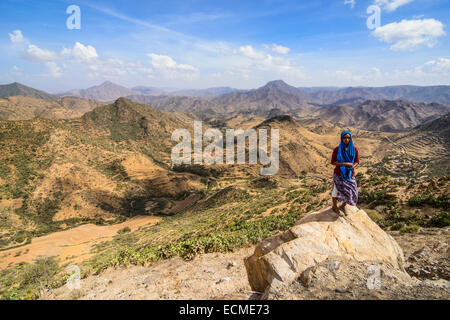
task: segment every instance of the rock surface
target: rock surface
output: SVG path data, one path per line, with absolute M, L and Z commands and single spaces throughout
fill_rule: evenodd
M 358 264 L 364 263 L 369 264 L 383 264 L 407 277 L 404 267 L 405 261 L 402 250 L 393 238 L 382 230 L 377 224 L 373 222 L 363 210 L 354 208 L 348 216 L 340 217 L 329 207 L 320 211 L 309 213 L 297 222 L 295 226 L 283 233 L 265 240 L 257 245 L 252 256 L 245 258 L 245 263 L 248 279 L 252 290 L 263 293 L 262 298 L 267 298 L 269 293 L 290 284 L 297 279 L 308 279 L 308 275 L 313 267 L 327 260 L 346 261 L 353 261 Z

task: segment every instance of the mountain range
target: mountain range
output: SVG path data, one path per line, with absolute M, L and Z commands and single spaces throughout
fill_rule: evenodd
M 113 83 L 108 80 L 100 85 L 84 89 L 78 89 L 70 90 L 66 92 L 58 93 L 55 95 L 60 97 L 67 96 L 72 96 L 103 101 L 113 101 L 121 97 L 136 95 L 157 96 L 163 95 L 172 96 L 180 96 L 193 97 L 210 98 L 233 92 L 242 91 L 228 87 L 222 87 L 203 89 L 191 89 L 185 90 L 161 88 L 144 86 L 138 86 L 131 88 L 127 88 Z
M 256 92 L 261 93 L 261 89 L 268 88 L 276 88 L 281 90 L 290 95 L 298 97 L 302 102 L 316 104 L 334 104 L 357 105 L 367 100 L 407 100 L 415 102 L 421 102 L 430 103 L 434 102 L 446 105 L 450 105 L 450 86 L 397 86 L 375 87 L 297 87 L 291 86 L 280 80 L 270 82 L 261 88 L 249 90 L 241 90 L 229 87 L 222 87 L 203 89 L 183 89 L 185 90 L 140 86 L 131 88 L 127 88 L 108 81 L 100 85 L 85 89 L 78 89 L 56 94 L 58 96 L 65 96 L 69 95 L 84 98 L 106 101 L 112 101 L 118 98 L 135 95 L 166 96 L 182 96 L 212 99 L 223 96 L 228 96 L 229 102 L 239 102 L 241 94 L 250 96 Z
M 226 87 L 201 90 L 189 90 L 161 89 L 153 87 L 135 87 L 131 89 L 109 82 L 84 90 L 71 91 L 71 96 L 57 97 L 17 83 L 1 86 L 0 91 L 4 99 L 0 99 L 0 119 L 18 120 L 39 117 L 52 119 L 75 118 L 103 104 L 112 98 L 111 103 L 123 96 L 132 101 L 148 105 L 161 111 L 185 113 L 192 118 L 201 119 L 209 123 L 221 126 L 235 118 L 234 124 L 239 124 L 238 118 L 247 122 L 252 117 L 259 121 L 287 113 L 296 119 L 314 118 L 326 120 L 344 126 L 349 126 L 377 131 L 393 131 L 406 130 L 439 118 L 449 112 L 448 104 L 443 104 L 435 101 L 448 101 L 450 86 L 422 87 L 404 86 L 377 88 L 298 88 L 291 86 L 280 80 L 268 82 L 265 86 L 251 90 L 238 90 Z M 163 95 L 160 94 L 169 90 L 175 90 Z M 403 97 L 409 97 L 413 100 L 407 100 Z

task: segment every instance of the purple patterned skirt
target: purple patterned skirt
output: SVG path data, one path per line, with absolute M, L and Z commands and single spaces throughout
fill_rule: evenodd
M 336 197 L 338 201 L 347 203 L 348 204 L 353 206 L 357 206 L 356 205 L 358 201 L 358 188 L 357 183 L 355 177 L 352 177 L 350 182 L 343 181 L 340 176 L 334 174 L 333 178 L 337 191 L 337 197 Z

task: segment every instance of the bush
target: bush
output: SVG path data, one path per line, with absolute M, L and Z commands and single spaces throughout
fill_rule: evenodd
M 407 225 L 403 226 L 400 230 L 400 232 L 405 233 L 416 233 L 419 229 L 421 227 L 415 224 L 410 224 L 412 225 Z
M 359 196 L 359 200 L 362 204 L 363 203 L 371 204 L 371 208 L 380 205 L 393 205 L 396 203 L 394 194 L 389 194 L 387 190 L 378 190 L 370 192 L 366 191 L 367 190 L 362 190 Z
M 405 223 L 403 222 L 398 222 L 394 223 L 391 227 L 390 230 L 395 231 L 397 231 L 405 227 Z
M 437 227 L 441 228 L 445 227 L 450 226 L 450 212 L 441 212 L 443 213 L 439 213 L 434 216 L 429 220 L 428 225 L 430 227 Z
M 19 264 L 12 269 L 7 269 L 1 272 L 0 273 L 0 298 L 9 300 L 12 299 L 29 300 L 37 298 L 41 289 L 57 287 L 60 284 L 56 277 L 60 270 L 60 268 L 54 257 L 40 257 L 31 264 Z
M 119 232 L 116 233 L 121 234 L 127 233 L 132 231 L 131 230 L 129 227 L 125 227 L 123 228 L 117 231 Z
M 431 206 L 435 208 L 449 209 L 450 205 L 450 196 L 447 194 L 443 194 L 437 197 L 432 196 L 434 195 L 428 194 L 424 194 L 426 195 L 417 195 L 410 198 L 408 202 L 409 206 L 414 207 L 420 207 L 426 204 Z

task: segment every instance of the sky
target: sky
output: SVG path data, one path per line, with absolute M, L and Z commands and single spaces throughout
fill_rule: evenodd
M 162 88 L 196 89 L 225 86 L 242 89 L 257 88 L 273 80 L 281 79 L 296 87 L 335 86 L 450 85 L 450 0 L 285 0 L 174 1 L 94 0 L 0 0 L 0 6 L 0 84 L 17 82 L 53 93 L 90 87 L 108 80 L 127 87 L 150 86 Z

